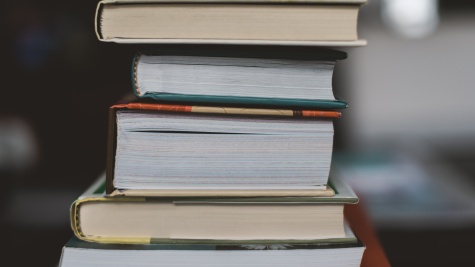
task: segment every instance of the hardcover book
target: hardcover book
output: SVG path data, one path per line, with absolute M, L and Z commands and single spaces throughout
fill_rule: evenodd
M 345 204 L 358 202 L 357 196 L 345 185 L 334 176 L 331 186 L 336 194 L 330 197 L 157 197 L 111 197 L 104 194 L 104 178 L 102 177 L 74 202 L 71 208 L 71 226 L 76 236 L 83 240 L 104 243 L 126 243 L 147 244 L 151 243 L 216 244 L 235 244 L 264 243 L 270 244 L 317 243 L 331 243 L 356 242 L 356 238 L 345 229 L 343 210 Z
M 309 49 L 298 52 L 291 49 L 275 48 L 257 49 L 215 49 L 187 51 L 166 51 L 138 53 L 133 60 L 132 74 L 133 80 L 133 91 L 139 97 L 178 103 L 224 105 L 234 105 L 306 109 L 340 109 L 348 107 L 346 103 L 335 98 L 332 88 L 332 80 L 333 72 L 336 61 L 346 58 L 346 53 L 341 51 Z
M 253 109 L 241 108 L 168 105 L 153 103 L 124 103 L 110 107 L 107 177 L 107 193 L 111 193 L 115 190 L 158 190 L 162 192 L 169 190 L 197 190 L 203 192 L 231 192 L 235 190 L 239 192 L 267 192 L 263 195 L 275 194 L 303 190 L 302 194 L 320 195 L 322 190 L 327 190 L 327 185 L 332 155 L 333 137 L 333 118 L 339 117 L 341 113 L 334 111 Z
M 72 238 L 63 248 L 59 267 L 101 267 L 105 266 L 124 267 L 134 266 L 139 267 L 160 266 L 187 267 L 191 266 L 198 267 L 220 266 L 231 267 L 254 266 L 285 267 L 296 266 L 303 267 L 326 266 L 352 267 L 360 265 L 365 247 L 361 242 L 305 244 L 208 244 L 164 244 L 130 245 L 107 244 L 91 243 Z
M 190 1 L 136 0 L 105 0 L 98 3 L 96 14 L 96 32 L 99 40 L 103 41 L 123 43 L 178 43 L 201 44 L 225 44 L 288 45 L 357 46 L 366 44 L 365 40 L 358 40 L 357 31 L 357 20 L 360 7 L 367 0 L 332 0 L 304 0 L 290 1 L 268 0 L 259 1 L 243 0 L 194 0 Z

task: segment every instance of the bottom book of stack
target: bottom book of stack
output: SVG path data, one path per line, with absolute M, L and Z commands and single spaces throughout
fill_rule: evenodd
M 304 267 L 327 266 L 359 266 L 361 261 L 364 248 L 361 242 L 298 244 L 250 244 L 246 245 L 232 244 L 161 244 L 135 245 L 104 244 L 88 242 L 72 238 L 63 249 L 63 253 L 60 265 L 62 267 L 86 267 L 112 266 L 116 267 L 129 266 L 149 266 L 172 267 L 230 266 L 234 267 L 247 266 L 267 266 L 286 267 L 295 266 Z

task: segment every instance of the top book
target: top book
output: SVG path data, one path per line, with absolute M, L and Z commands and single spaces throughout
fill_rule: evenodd
M 178 0 L 173 1 L 157 0 L 104 0 L 99 2 L 96 12 L 96 22 L 95 26 L 97 35 L 100 41 L 123 43 L 162 43 L 219 44 L 283 45 L 361 46 L 367 43 L 363 40 L 358 40 L 357 31 L 357 20 L 360 7 L 367 0 L 298 0 L 294 1 L 282 0 L 261 0 L 257 1 L 245 0 Z

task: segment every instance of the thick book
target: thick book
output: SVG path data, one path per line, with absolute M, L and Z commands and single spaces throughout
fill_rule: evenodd
M 170 51 L 165 49 L 161 51 L 151 52 L 138 52 L 134 58 L 132 66 L 133 91 L 138 97 L 155 99 L 164 102 L 186 103 L 204 105 L 236 105 L 306 109 L 342 109 L 347 107 L 347 103 L 335 98 L 332 87 L 332 77 L 336 61 L 346 59 L 346 53 L 341 51 L 312 49 L 302 49 L 268 48 L 255 47 L 251 49 L 219 49 Z
M 357 29 L 357 20 L 360 7 L 367 0 L 299 0 L 295 1 L 265 0 L 260 1 L 242 0 L 193 0 L 189 1 L 139 0 L 105 0 L 99 2 L 96 11 L 95 27 L 98 38 L 102 41 L 125 43 L 163 43 L 214 44 L 291 45 L 332 46 L 359 46 L 367 44 L 364 40 L 358 40 Z
M 355 236 L 348 233 L 345 224 L 343 210 L 345 204 L 356 203 L 358 199 L 351 189 L 334 176 L 331 185 L 336 194 L 330 197 L 161 197 L 112 197 L 105 195 L 103 177 L 95 182 L 89 189 L 71 205 L 71 226 L 76 236 L 82 240 L 103 243 L 148 244 L 152 243 L 213 244 L 239 244 L 260 243 L 297 244 L 356 242 Z
M 159 266 L 168 267 L 207 267 L 211 266 L 238 267 L 248 266 L 257 267 L 291 267 L 296 266 L 303 267 L 326 266 L 351 267 L 360 266 L 365 248 L 361 242 L 306 244 L 178 244 L 121 245 L 117 244 L 101 244 L 82 241 L 72 237 L 63 248 L 59 267 L 101 267 L 105 266 L 124 267 L 134 266 L 139 267 Z
M 333 141 L 333 118 L 338 118 L 342 113 L 335 111 L 258 109 L 246 108 L 188 106 L 133 102 L 115 105 L 110 108 L 107 171 L 107 193 L 111 194 L 115 189 L 123 192 L 135 190 L 157 190 L 163 192 L 170 190 L 207 192 L 214 196 L 215 191 L 219 196 L 224 191 L 238 195 L 248 190 L 248 195 L 291 195 L 297 193 L 301 195 L 320 195 L 322 190 L 326 190 L 331 165 Z

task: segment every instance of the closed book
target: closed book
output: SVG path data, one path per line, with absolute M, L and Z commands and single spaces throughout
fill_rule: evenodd
M 327 185 L 331 164 L 333 141 L 333 118 L 338 118 L 341 114 L 335 111 L 299 110 L 286 110 L 243 108 L 169 105 L 153 103 L 133 102 L 115 105 L 110 108 L 108 157 L 107 164 L 107 193 L 110 194 L 117 190 L 124 192 L 128 190 L 157 190 L 163 192 L 170 190 L 199 191 L 198 195 L 228 192 L 236 196 L 247 190 L 249 195 L 321 195 L 323 189 L 327 192 Z
M 103 244 L 87 242 L 72 238 L 63 248 L 59 267 L 101 267 L 105 266 L 124 267 L 128 266 L 145 267 L 151 266 L 176 267 L 205 267 L 214 266 L 237 267 L 247 266 L 251 267 L 286 267 L 297 266 L 302 267 L 325 266 L 351 267 L 360 265 L 365 247 L 361 242 L 354 242 L 299 244 L 254 244 L 158 244 L 136 245 Z
M 341 51 L 317 49 L 300 49 L 260 47 L 247 48 L 215 48 L 208 47 L 208 49 L 180 50 L 169 50 L 165 49 L 153 52 L 138 52 L 134 58 L 132 66 L 133 90 L 138 97 L 157 100 L 164 102 L 186 103 L 197 105 L 233 105 L 303 109 L 342 109 L 347 107 L 347 103 L 335 98 L 332 86 L 333 73 L 336 62 L 346 58 L 346 53 Z
M 158 244 L 171 243 L 194 244 L 247 244 L 251 243 L 266 244 L 299 244 L 356 242 L 354 235 L 349 235 L 345 225 L 343 210 L 345 204 L 356 203 L 358 199 L 352 190 L 334 176 L 330 185 L 336 194 L 330 197 L 137 197 L 105 196 L 103 176 L 101 177 L 81 196 L 71 206 L 71 225 L 74 233 L 79 239 L 102 243 Z
M 268 0 L 259 1 L 243 0 L 223 0 L 219 1 L 207 0 L 176 1 L 150 0 L 105 0 L 98 3 L 96 14 L 96 32 L 99 40 L 103 41 L 123 43 L 163 43 L 214 44 L 291 45 L 324 46 L 358 46 L 367 44 L 364 40 L 358 40 L 357 29 L 357 20 L 360 7 L 367 0 L 348 0 L 344 1 L 336 0 L 304 0 L 290 1 Z

